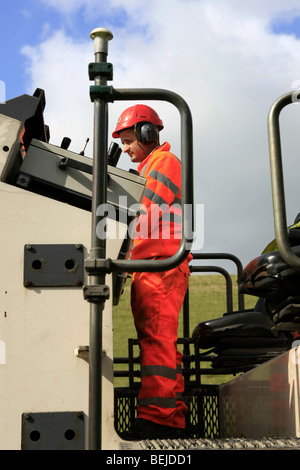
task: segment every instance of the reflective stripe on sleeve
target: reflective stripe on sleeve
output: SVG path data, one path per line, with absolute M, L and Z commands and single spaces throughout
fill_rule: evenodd
M 168 204 L 167 203 L 167 202 L 160 196 L 156 193 L 150 189 L 149 188 L 145 188 L 144 195 L 145 196 L 154 203 L 158 205 Z
M 150 171 L 149 176 L 153 178 L 159 182 L 163 183 L 166 187 L 172 191 L 175 197 L 176 197 L 179 192 L 179 187 L 173 183 L 171 179 L 162 173 L 154 169 Z

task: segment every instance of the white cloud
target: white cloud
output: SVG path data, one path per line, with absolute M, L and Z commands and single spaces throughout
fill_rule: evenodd
M 63 137 L 69 134 L 73 141 L 73 149 L 78 152 L 82 150 L 86 137 L 92 138 L 92 106 L 89 100 L 88 61 L 90 50 L 90 43 L 86 42 L 74 45 L 74 42 L 61 31 L 57 31 L 37 47 L 27 46 L 23 47 L 23 53 L 28 59 L 28 69 L 31 79 L 28 89 L 29 94 L 37 87 L 45 89 L 47 106 L 46 104 L 45 115 L 46 122 L 50 127 L 51 141 L 59 145 Z
M 102 14 L 108 19 L 109 6 L 126 8 L 127 13 L 112 30 L 114 38 L 109 44 L 109 59 L 114 65 L 114 87 L 119 88 L 133 88 L 146 87 L 165 88 L 179 93 L 188 103 L 192 111 L 194 124 L 195 203 L 205 203 L 205 238 L 204 251 L 230 251 L 241 257 L 244 264 L 257 255 L 274 235 L 273 227 L 268 155 L 267 116 L 272 103 L 277 97 L 291 89 L 294 81 L 300 79 L 300 42 L 295 37 L 272 34 L 270 27 L 272 19 L 283 12 L 299 12 L 297 1 L 243 1 L 232 0 L 225 2 L 186 0 L 153 0 L 147 10 L 136 0 L 115 0 L 104 4 Z M 73 139 L 73 150 L 80 151 L 86 138 L 92 135 L 93 107 L 89 99 L 88 63 L 93 61 L 93 45 L 89 37 L 76 43 L 62 31 L 54 31 L 38 46 L 24 48 L 31 80 L 31 88 L 38 86 L 45 89 L 47 98 L 46 119 L 50 126 L 52 138 L 56 143 L 66 134 Z M 284 113 L 284 159 L 288 158 L 288 215 L 288 223 L 297 214 L 298 187 L 295 168 L 298 152 L 296 131 L 300 116 L 296 107 Z M 180 152 L 178 113 L 168 104 L 158 104 L 157 108 L 165 123 L 163 138 L 171 142 L 176 153 Z M 86 15 L 94 11 L 96 23 L 101 17 L 96 0 L 71 2 L 66 1 L 42 0 L 68 14 L 87 6 Z M 110 107 L 110 131 L 119 114 L 126 104 L 117 102 Z M 294 117 L 292 123 L 285 115 Z

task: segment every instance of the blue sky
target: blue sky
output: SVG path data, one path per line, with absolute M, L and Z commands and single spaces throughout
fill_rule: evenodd
M 7 99 L 26 93 L 32 94 L 37 86 L 46 90 L 45 119 L 50 128 L 51 142 L 58 145 L 66 134 L 72 139 L 71 149 L 80 152 L 87 137 L 92 138 L 93 108 L 89 98 L 88 63 L 93 61 L 93 44 L 88 34 L 96 27 L 106 27 L 113 32 L 114 38 L 109 44 L 109 61 L 114 64 L 114 87 L 133 87 L 165 88 L 180 94 L 188 103 L 192 111 L 194 127 L 195 203 L 205 204 L 205 238 L 204 251 L 232 252 L 241 258 L 244 264 L 261 252 L 274 235 L 268 156 L 267 118 L 270 107 L 277 97 L 292 89 L 293 83 L 300 81 L 300 0 L 229 0 L 217 2 L 213 0 L 153 0 L 149 2 L 133 0 L 0 0 L 0 80 L 5 83 Z M 296 106 L 285 113 L 283 125 L 283 143 L 287 169 L 287 185 L 288 223 L 299 212 L 298 177 L 297 167 L 300 151 L 297 136 L 300 123 L 299 111 Z M 159 103 L 156 108 L 166 124 L 161 139 L 170 141 L 175 154 L 180 155 L 179 121 L 177 112 L 168 105 Z M 126 104 L 114 103 L 110 108 L 110 131 Z M 119 165 L 127 169 L 130 163 L 123 155 Z M 215 227 L 222 227 L 221 234 Z M 88 152 L 93 152 L 89 143 Z
M 26 75 L 26 66 L 27 60 L 22 51 L 25 45 L 34 46 L 45 40 L 47 36 L 57 30 L 61 30 L 74 40 L 74 48 L 77 41 L 87 40 L 90 32 L 96 25 L 100 24 L 110 29 L 119 28 L 126 28 L 130 22 L 130 14 L 125 10 L 126 2 L 122 5 L 112 8 L 110 0 L 102 1 L 100 8 L 94 8 L 92 16 L 88 11 L 88 1 L 73 2 L 73 8 L 68 6 L 64 8 L 60 7 L 64 2 L 55 1 L 28 0 L 24 1 L 20 0 L 0 0 L 0 20 L 1 24 L 0 33 L 1 44 L 0 53 L 1 64 L 0 73 L 0 79 L 6 83 L 6 95 L 8 99 L 24 92 L 24 84 L 29 79 Z M 294 17 L 285 15 L 286 6 L 283 0 L 282 5 L 282 14 L 270 18 L 269 28 L 276 36 L 281 34 L 300 37 L 300 13 Z M 139 24 L 134 24 L 134 34 L 138 34 Z M 166 3 L 172 4 L 172 0 L 161 0 Z M 146 26 L 143 22 L 141 30 L 145 30 Z
M 293 36 L 293 34 L 296 38 L 300 38 L 300 16 L 295 16 L 294 18 L 288 19 L 283 16 L 284 17 L 279 17 L 273 20 L 271 24 L 272 31 L 276 34 L 284 34 Z
M 42 42 L 55 31 L 62 30 L 66 35 L 74 40 L 74 47 L 76 47 L 76 41 L 83 41 L 87 39 L 91 31 L 98 23 L 114 31 L 114 27 L 126 30 L 130 24 L 130 13 L 126 9 L 126 3 L 119 2 L 118 6 L 112 7 L 113 2 L 103 0 L 98 8 L 94 8 L 91 15 L 88 2 L 80 1 L 69 2 L 63 7 L 64 1 L 60 2 L 53 0 L 28 0 L 24 1 L 20 0 L 0 0 L 0 38 L 1 42 L 0 55 L 1 64 L 0 73 L 0 78 L 6 85 L 6 95 L 8 99 L 24 92 L 26 83 L 28 83 L 27 68 L 28 60 L 22 51 L 24 46 L 35 46 Z M 282 1 L 282 10 L 269 19 L 270 30 L 276 35 L 286 35 L 300 37 L 300 12 L 293 13 L 294 8 L 291 15 L 285 14 L 289 11 L 287 3 Z M 143 33 L 147 27 L 144 20 L 141 24 L 134 22 L 134 34 L 136 35 L 139 27 Z M 172 0 L 162 0 L 162 2 L 172 4 Z
M 72 10 L 67 14 L 58 9 L 39 0 L 26 0 L 26 2 L 19 0 L 1 0 L 0 5 L 0 18 L 1 24 L 0 31 L 1 47 L 0 51 L 1 65 L 0 79 L 4 81 L 6 85 L 6 91 L 8 99 L 24 92 L 24 81 L 27 82 L 26 71 L 26 58 L 22 52 L 24 45 L 34 46 L 45 40 L 48 34 L 52 34 L 54 30 L 62 30 L 74 39 L 74 47 L 76 47 L 76 41 L 81 39 L 88 38 L 90 31 L 94 28 L 95 22 L 95 18 L 91 19 L 83 14 L 83 7 Z M 113 26 L 115 20 L 111 21 L 105 20 Z
M 1 26 L 0 30 L 1 48 L 0 53 L 2 67 L 1 67 L 0 78 L 5 81 L 6 87 L 7 98 L 13 97 L 24 92 L 25 67 L 24 63 L 25 59 L 21 52 L 22 48 L 25 44 L 34 45 L 40 42 L 42 37 L 43 24 L 50 21 L 51 24 L 59 24 L 61 15 L 57 12 L 49 8 L 41 7 L 41 3 L 35 1 L 29 0 L 26 3 L 18 0 L 8 1 L 1 0 L 0 9 Z

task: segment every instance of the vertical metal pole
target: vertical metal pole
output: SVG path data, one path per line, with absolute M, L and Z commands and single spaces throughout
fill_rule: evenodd
M 96 258 L 105 259 L 106 255 L 106 239 L 97 237 L 96 228 L 100 218 L 96 214 L 97 208 L 107 202 L 107 131 L 108 127 L 107 108 L 107 103 L 95 97 L 94 104 L 94 133 L 93 156 L 93 174 L 92 221 L 91 258 Z M 90 301 L 90 334 L 89 357 L 89 450 L 101 450 L 102 426 L 102 415 L 101 411 L 102 403 L 102 315 L 105 301 L 102 299 Z M 104 28 L 97 28 L 91 32 L 90 36 L 94 41 L 94 46 L 95 62 L 106 62 L 108 46 L 108 42 L 113 36 L 111 32 Z M 90 282 L 94 285 L 105 285 L 105 273 L 101 273 L 91 276 Z M 99 74 L 95 79 L 95 85 L 107 85 L 107 79 Z

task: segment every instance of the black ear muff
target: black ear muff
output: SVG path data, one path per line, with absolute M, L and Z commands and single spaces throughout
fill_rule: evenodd
M 157 126 L 153 125 L 152 123 L 146 122 L 140 122 L 135 125 L 135 133 L 137 137 L 137 140 L 145 144 L 151 144 L 158 141 L 158 131 Z

